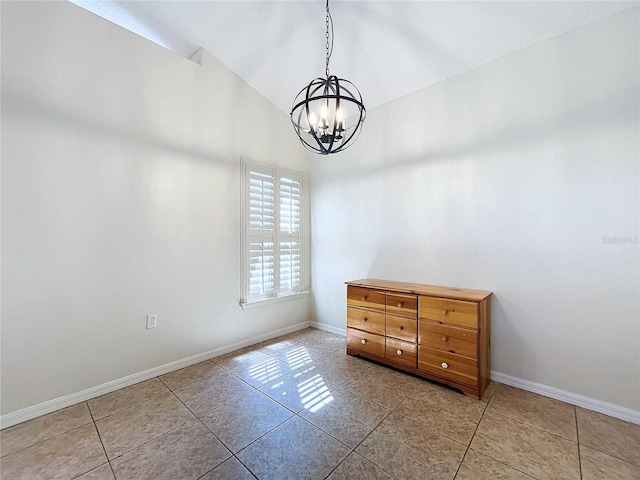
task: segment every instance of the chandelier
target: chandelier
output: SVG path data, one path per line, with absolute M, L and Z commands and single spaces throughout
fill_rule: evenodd
M 305 147 L 312 152 L 325 155 L 339 152 L 345 149 L 355 141 L 359 135 L 366 116 L 366 111 L 359 91 L 352 82 L 330 74 L 329 63 L 333 48 L 333 22 L 329 9 L 329 0 L 326 0 L 326 78 L 317 78 L 313 80 L 299 92 L 294 101 L 290 115 L 293 126 L 296 133 Z

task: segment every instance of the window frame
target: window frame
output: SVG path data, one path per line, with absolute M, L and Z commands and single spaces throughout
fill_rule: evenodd
M 267 303 L 274 303 L 296 298 L 307 293 L 305 282 L 306 234 L 305 230 L 306 204 L 306 193 L 305 178 L 303 173 L 242 160 L 242 198 L 241 253 L 242 261 L 240 306 L 244 309 L 251 306 Z M 269 175 L 273 182 L 274 194 L 273 231 L 269 233 L 252 233 L 250 213 L 250 183 L 252 170 L 264 175 Z M 274 286 L 273 291 L 259 296 L 250 297 L 250 264 L 251 260 L 250 245 L 258 241 L 264 242 L 269 240 L 273 243 L 274 261 Z M 281 203 L 281 177 L 288 178 L 298 182 L 300 186 L 300 200 L 299 231 L 295 233 L 281 232 L 280 217 Z M 281 242 L 294 241 L 300 244 L 299 263 L 299 285 L 292 289 L 283 289 L 281 285 L 281 264 L 280 260 L 281 250 Z

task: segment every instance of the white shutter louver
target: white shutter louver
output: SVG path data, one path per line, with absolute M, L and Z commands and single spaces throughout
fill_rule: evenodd
M 280 242 L 280 292 L 292 292 L 299 291 L 301 283 L 301 246 L 299 242 Z
M 251 242 L 249 256 L 249 298 L 263 298 L 267 296 L 271 296 L 275 290 L 275 255 L 273 243 L 265 242 Z
M 300 209 L 301 203 L 301 182 L 292 178 L 280 177 L 280 187 L 279 191 L 280 195 L 280 232 L 295 233 L 300 232 L 301 228 L 301 213 Z
M 254 171 L 250 171 L 249 186 L 249 221 L 250 231 L 254 232 L 263 231 L 273 231 L 275 220 L 275 194 L 273 177 L 266 174 Z

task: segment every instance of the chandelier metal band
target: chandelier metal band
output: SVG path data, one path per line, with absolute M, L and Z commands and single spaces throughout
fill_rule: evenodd
M 358 138 L 363 123 L 366 117 L 366 110 L 360 93 L 353 83 L 349 81 L 330 74 L 329 64 L 333 49 L 333 22 L 327 0 L 326 5 L 326 59 L 325 70 L 326 78 L 317 78 L 313 80 L 299 92 L 294 101 L 290 115 L 293 126 L 296 133 L 305 147 L 312 152 L 326 155 L 339 152 L 347 148 Z

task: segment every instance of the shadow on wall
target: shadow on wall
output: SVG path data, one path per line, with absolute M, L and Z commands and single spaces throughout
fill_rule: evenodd
M 59 125 L 82 131 L 88 135 L 100 135 L 113 138 L 120 141 L 125 141 L 173 154 L 177 157 L 209 163 L 215 162 L 228 168 L 238 169 L 235 157 L 230 159 L 228 155 L 217 155 L 213 152 L 163 140 L 158 136 L 136 133 L 126 128 L 122 128 L 87 116 L 82 116 L 44 103 L 8 87 L 2 87 L 2 116 L 31 119 L 35 122 L 48 122 L 54 125 Z
M 518 378 L 529 378 L 523 361 L 528 357 L 525 346 L 527 345 L 526 339 L 521 338 L 517 328 L 518 318 L 526 318 L 518 312 L 519 308 L 512 303 L 505 307 L 505 299 L 495 293 L 491 298 L 491 337 L 490 341 L 491 357 L 490 370 L 502 372 Z M 501 332 L 498 338 L 495 332 Z M 496 358 L 495 352 L 501 352 Z
M 469 141 L 444 145 L 437 149 L 429 150 L 429 138 L 421 140 L 423 151 L 407 155 L 402 152 L 402 144 L 388 141 L 388 134 L 379 134 L 375 131 L 367 130 L 365 125 L 359 141 L 360 145 L 345 154 L 349 157 L 349 162 L 340 162 L 339 168 L 315 170 L 324 181 L 361 179 L 388 173 L 390 169 L 410 168 L 429 162 L 451 160 L 507 150 L 517 147 L 524 148 L 530 145 L 539 145 L 547 140 L 564 136 L 583 138 L 588 138 L 592 133 L 601 135 L 603 131 L 612 131 L 638 125 L 638 88 L 631 85 L 627 89 L 620 90 L 596 101 L 580 103 L 556 116 L 541 116 L 534 121 L 517 123 L 513 122 L 505 124 L 503 128 L 484 131 Z M 374 117 L 382 106 L 367 113 L 369 118 Z M 361 145 L 375 144 L 364 152 Z M 412 108 L 421 109 L 420 105 L 413 104 Z M 418 125 L 413 129 L 418 132 Z M 422 111 L 430 111 L 427 107 Z

